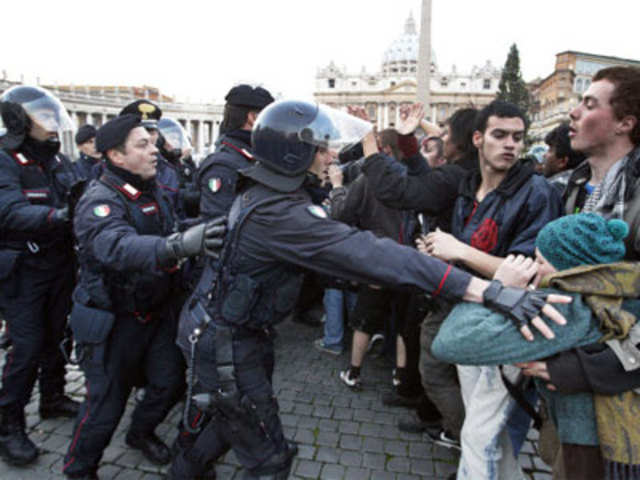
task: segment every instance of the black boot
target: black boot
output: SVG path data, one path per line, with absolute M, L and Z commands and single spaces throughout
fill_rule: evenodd
M 148 433 L 141 433 L 129 431 L 125 437 L 126 444 L 135 449 L 140 450 L 143 455 L 151 462 L 158 465 L 165 465 L 171 462 L 171 452 L 165 443 L 156 436 L 154 432 Z
M 37 459 L 38 453 L 37 447 L 27 436 L 25 430 L 25 422 L 23 409 L 18 407 L 11 408 L 6 406 L 0 413 L 1 417 L 0 422 L 0 454 L 7 463 L 18 466 L 28 465 Z
M 75 401 L 65 395 L 60 394 L 50 397 L 45 397 L 41 396 L 39 411 L 41 419 L 58 418 L 58 417 L 75 418 L 80 408 L 80 402 Z

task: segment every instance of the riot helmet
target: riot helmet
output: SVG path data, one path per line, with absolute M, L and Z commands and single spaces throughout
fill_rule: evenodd
M 65 108 L 59 100 L 45 89 L 38 87 L 19 85 L 6 90 L 0 98 L 0 110 L 2 121 L 1 127 L 6 128 L 6 133 L 2 138 L 2 145 L 11 149 L 16 149 L 22 144 L 26 136 L 29 135 L 38 141 L 59 147 L 60 141 L 65 134 L 70 134 L 76 129 Z
M 184 155 L 188 154 L 191 150 L 192 146 L 188 135 L 180 123 L 172 118 L 163 117 L 158 121 L 157 126 L 159 133 L 157 145 L 163 157 L 171 161 L 178 161 Z
M 243 174 L 277 190 L 285 192 L 294 191 L 302 185 L 307 170 L 313 162 L 315 154 L 319 148 L 338 150 L 348 145 L 359 143 L 366 134 L 373 129 L 370 123 L 336 109 L 324 105 L 301 101 L 283 100 L 272 103 L 260 113 L 253 128 L 251 138 L 254 158 L 258 162 L 253 167 L 243 170 Z

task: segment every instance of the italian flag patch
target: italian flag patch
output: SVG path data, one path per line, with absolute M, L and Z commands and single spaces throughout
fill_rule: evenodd
M 220 189 L 222 185 L 222 182 L 220 178 L 211 178 L 208 183 L 209 188 L 213 193 L 217 193 Z
M 110 211 L 110 207 L 107 205 L 100 205 L 96 207 L 95 207 L 93 211 L 94 215 L 98 217 L 105 217 L 109 215 Z

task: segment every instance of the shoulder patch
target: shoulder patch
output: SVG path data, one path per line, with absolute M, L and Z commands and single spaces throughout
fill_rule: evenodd
M 108 205 L 104 204 L 102 205 L 96 206 L 93 210 L 94 215 L 98 217 L 105 217 L 109 215 L 111 211 L 110 207 Z
M 221 189 L 222 183 L 221 179 L 217 177 L 216 177 L 209 179 L 208 186 L 211 192 L 216 193 Z
M 306 207 L 307 211 L 313 216 L 319 218 L 326 219 L 328 216 L 325 210 L 321 207 L 317 205 L 310 205 Z

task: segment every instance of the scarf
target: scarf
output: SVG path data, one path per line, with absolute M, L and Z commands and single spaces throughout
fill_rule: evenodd
M 586 301 L 599 321 L 601 330 L 604 335 L 602 341 L 613 338 L 622 340 L 627 337 L 636 320 L 635 316 L 621 309 L 622 298 L 637 298 L 640 294 L 640 264 L 627 262 L 604 265 L 583 266 L 549 275 L 542 282 L 565 291 L 582 293 Z M 638 417 L 640 409 L 640 396 L 633 391 L 628 391 L 617 395 L 609 396 L 594 394 L 594 401 L 600 446 L 605 462 L 607 478 L 616 479 L 640 478 L 640 427 Z

